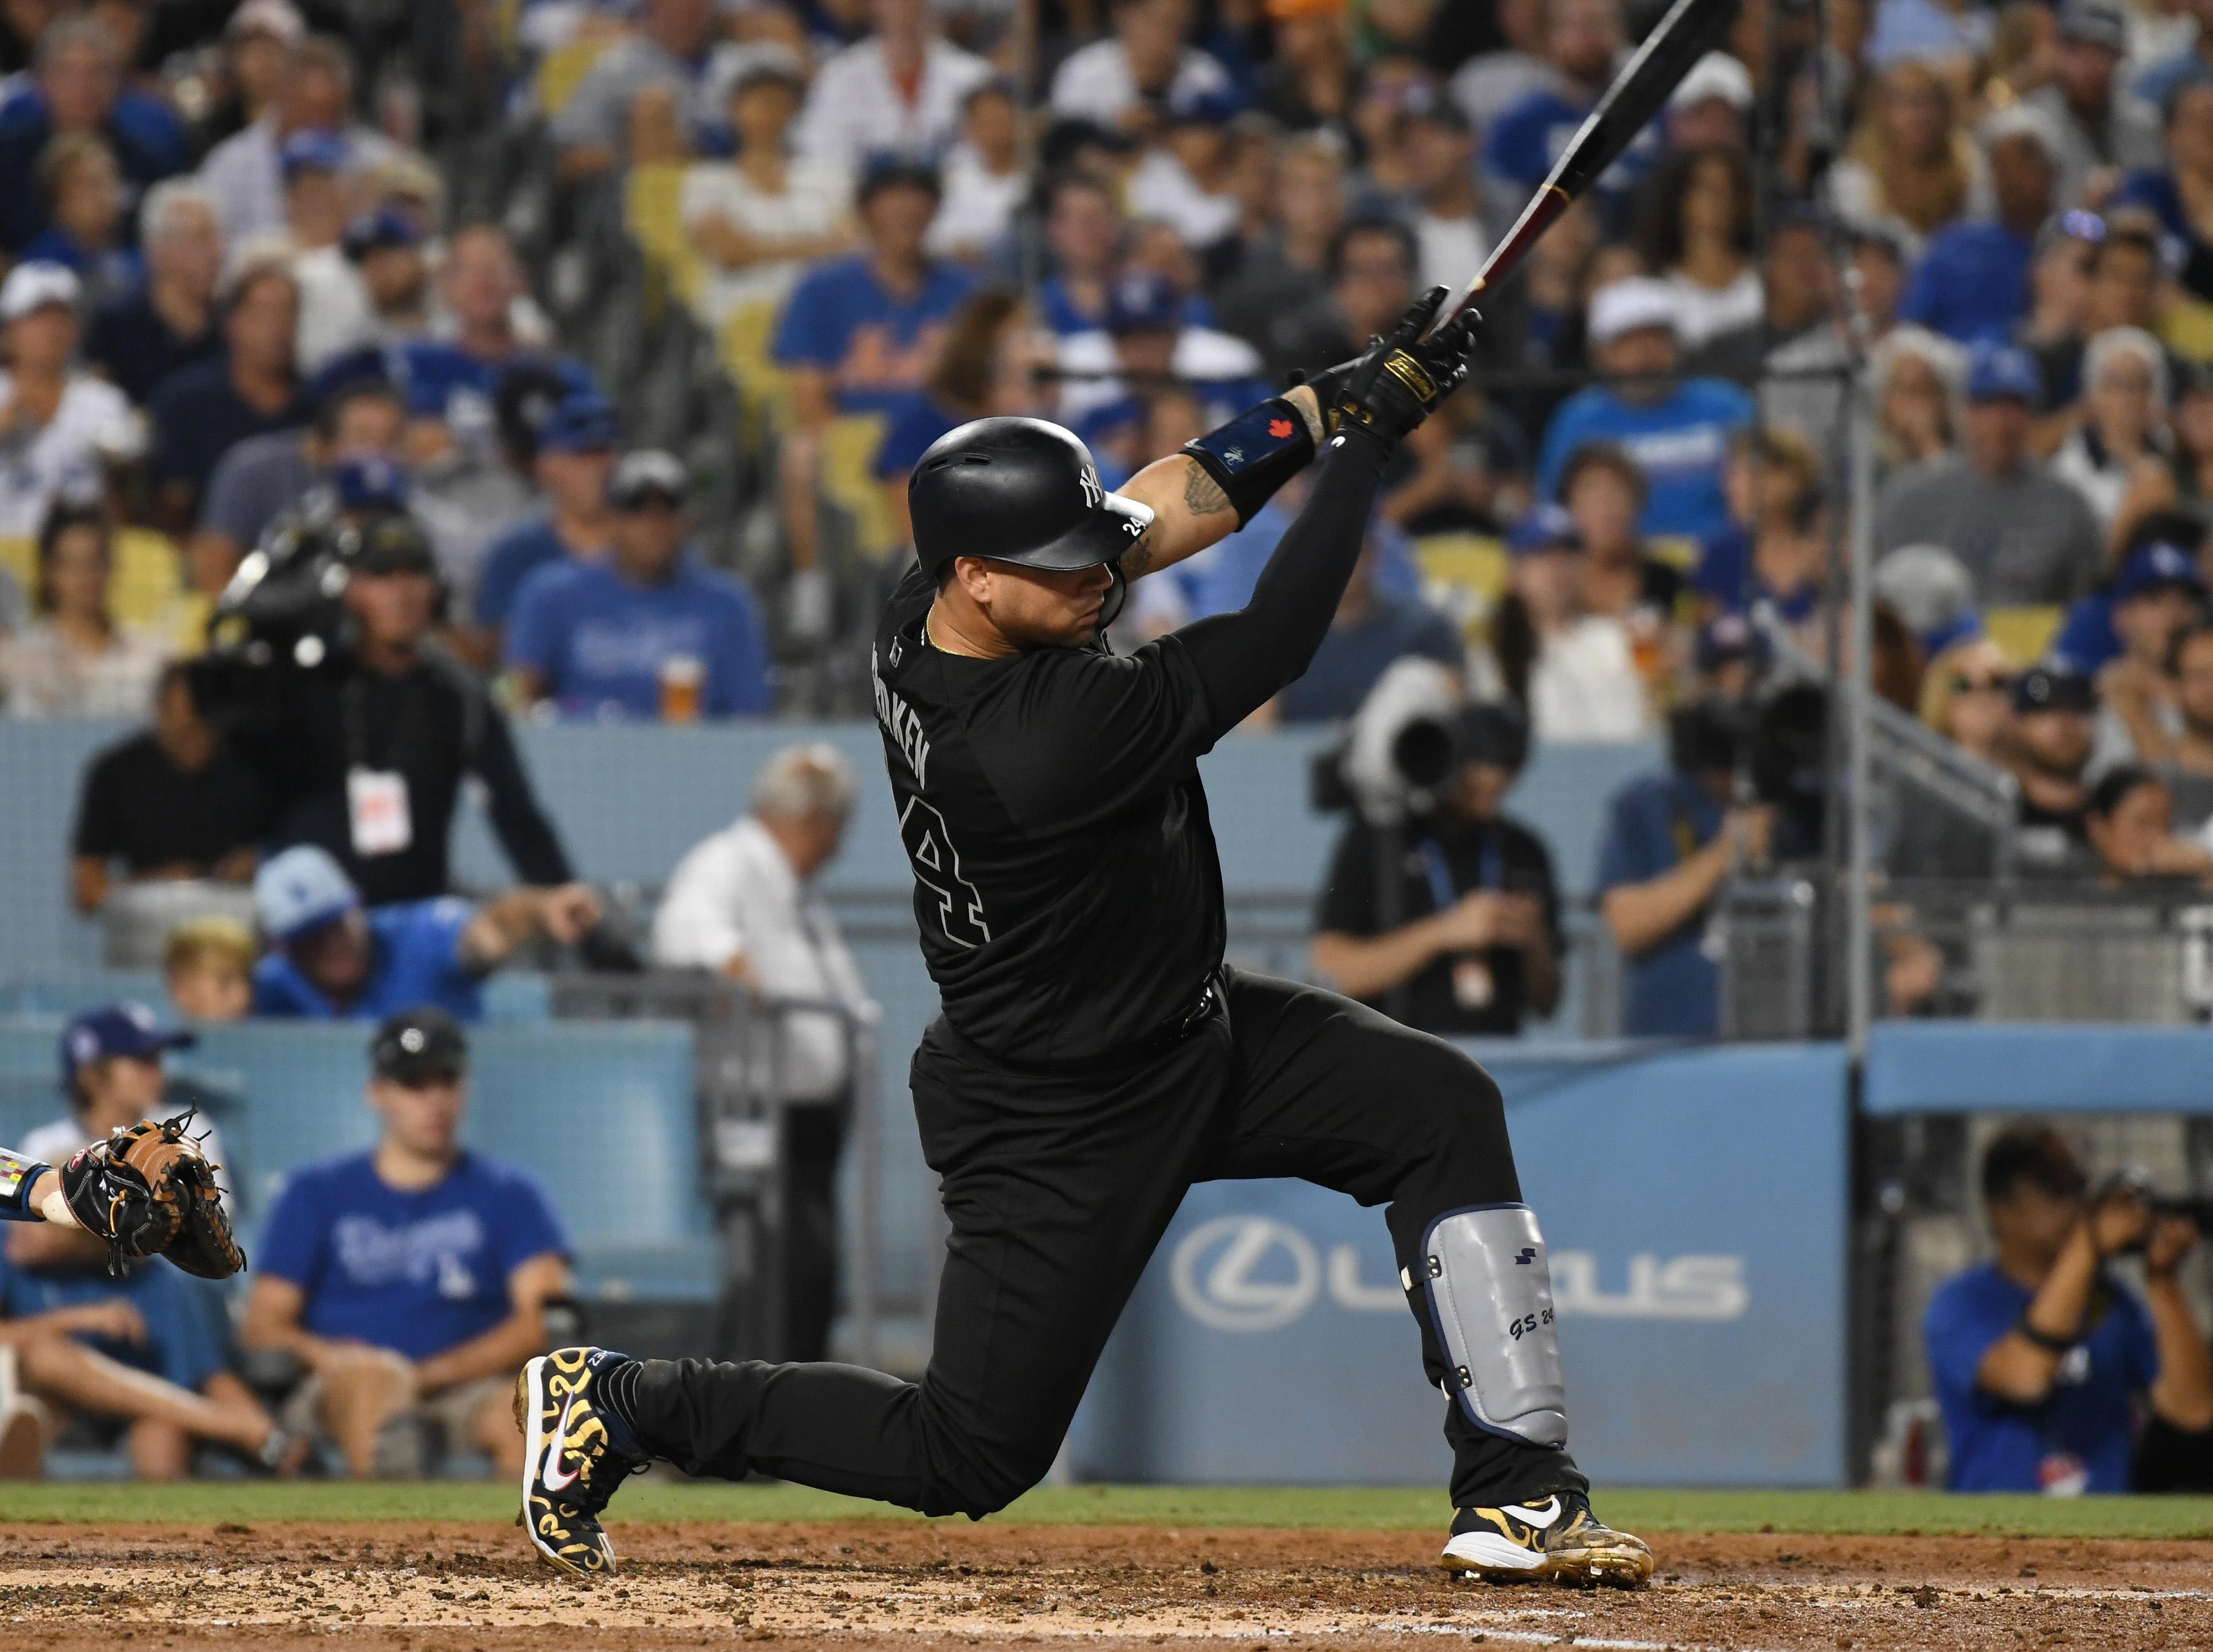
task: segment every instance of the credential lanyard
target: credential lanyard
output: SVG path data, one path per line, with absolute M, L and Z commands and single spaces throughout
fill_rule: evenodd
M 1460 895 L 1441 846 L 1434 838 L 1424 838 L 1420 847 L 1420 855 L 1430 886 L 1435 911 L 1447 911 L 1457 900 Z M 1476 888 L 1500 888 L 1503 887 L 1503 862 L 1496 832 L 1489 829 L 1484 832 Z

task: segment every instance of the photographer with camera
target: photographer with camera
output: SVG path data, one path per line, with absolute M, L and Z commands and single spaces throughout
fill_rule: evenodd
M 1923 1331 L 1949 1446 L 1948 1488 L 1955 1491 L 2118 1492 L 2131 1490 L 2132 1442 L 2138 1466 L 2134 1489 L 2173 1489 L 2203 1472 L 2213 1419 L 2213 1359 L 2177 1277 L 2199 1233 L 2190 1216 L 2161 1207 L 2137 1182 L 2122 1178 L 2093 1197 L 2086 1168 L 2065 1137 L 2048 1125 L 2020 1125 L 2003 1131 L 1984 1149 L 1979 1181 L 1997 1254 L 1939 1288 L 1928 1306 Z M 2146 1284 L 2142 1299 L 2112 1276 L 2107 1265 L 2127 1254 L 2141 1255 Z M 2148 1404 L 2146 1427 L 2137 1440 L 2136 1401 Z
M 1441 1034 L 1518 1034 L 1526 1015 L 1549 1015 L 1560 993 L 1558 899 L 1550 856 L 1540 838 L 1500 811 L 1527 759 L 1527 718 L 1510 703 L 1460 707 L 1446 722 L 1452 746 L 1451 770 L 1429 812 L 1405 821 L 1393 836 L 1356 814 L 1338 841 L 1317 910 L 1313 963 L 1330 984 L 1423 1031 Z
M 474 775 L 486 789 L 490 823 L 522 883 L 563 886 L 573 877 L 566 857 L 525 776 L 507 723 L 479 681 L 429 636 L 443 595 L 431 546 L 419 523 L 405 515 L 377 512 L 360 521 L 311 512 L 274 530 L 258 558 L 223 600 L 210 653 L 195 672 L 195 694 L 232 732 L 238 750 L 270 791 L 274 820 L 271 847 L 313 843 L 337 857 L 370 907 L 448 893 L 449 831 L 465 776 Z
M 1698 642 L 1698 692 L 1670 718 L 1669 769 L 1631 781 L 1611 801 L 1600 847 L 1597 877 L 1600 915 L 1625 960 L 1621 1030 L 1627 1036 L 1715 1037 L 1719 1030 L 1718 965 L 1707 938 L 1712 906 L 1722 885 L 1737 865 L 1765 865 L 1777 844 L 1777 812 L 1771 801 L 1747 801 L 1738 782 L 1747 757 L 1751 720 L 1746 704 L 1763 640 L 1738 616 L 1723 615 L 1703 628 Z

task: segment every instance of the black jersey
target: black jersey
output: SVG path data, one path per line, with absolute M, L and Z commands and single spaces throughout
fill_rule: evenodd
M 949 1024 L 969 1041 L 1012 1063 L 1058 1066 L 1109 1053 L 1164 1031 L 1192 1010 L 1222 957 L 1226 926 L 1219 864 L 1197 762 L 1217 734 L 1199 676 L 1180 638 L 1170 635 L 1121 657 L 1105 648 L 1044 648 L 993 661 L 946 653 L 924 642 L 924 624 L 936 587 L 917 569 L 899 585 L 880 625 L 872 656 L 872 687 L 904 843 L 916 876 L 916 909 L 924 952 Z

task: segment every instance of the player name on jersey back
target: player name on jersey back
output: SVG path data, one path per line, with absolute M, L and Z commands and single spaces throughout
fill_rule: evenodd
M 892 744 L 904 757 L 918 786 L 926 786 L 930 746 L 918 711 L 883 681 L 876 650 L 872 646 L 869 668 L 870 682 L 876 715 Z M 891 645 L 894 657 L 905 652 L 905 640 L 895 637 Z
M 1225 929 L 1216 855 L 1195 760 L 1212 741 L 1195 674 L 1178 646 L 1150 646 L 1124 658 L 1103 649 L 1039 648 L 988 660 L 931 648 L 924 629 L 936 588 L 916 570 L 889 601 L 870 655 L 871 686 L 901 838 L 913 875 L 918 937 L 949 1023 L 969 1041 L 1009 1061 L 1054 1064 L 1086 1060 L 1136 1044 L 1187 1015 L 1220 961 Z

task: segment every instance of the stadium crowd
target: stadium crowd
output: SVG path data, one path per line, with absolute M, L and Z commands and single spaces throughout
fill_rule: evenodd
M 197 1021 L 260 1013 L 384 1021 L 373 1064 L 388 1136 L 372 1167 L 338 1167 L 318 1215 L 453 1177 L 460 1033 L 425 1023 L 445 1064 L 387 1049 L 424 1005 L 472 1019 L 485 976 L 525 950 L 606 934 L 519 758 L 510 718 L 652 722 L 858 710 L 875 604 L 906 563 L 905 478 L 932 441 L 975 416 L 1031 412 L 1077 430 L 1111 487 L 1298 371 L 1344 359 L 1426 287 L 1467 280 L 1656 11 L 1617 0 L 550 0 L 412 8 L 411 32 L 321 0 L 27 0 L 0 18 L 0 714 L 150 720 L 88 768 L 66 875 L 87 913 L 136 884 L 196 880 L 241 894 L 168 937 L 172 1007 Z M 1478 708 L 1460 767 L 1393 891 L 1367 822 L 1350 826 L 1316 911 L 1318 972 L 1437 1031 L 1511 1033 L 1558 1003 L 1565 938 L 1549 849 L 1505 810 L 1533 747 L 1668 737 L 1669 762 L 1614 798 L 1600 840 L 1598 911 L 1625 960 L 1624 1032 L 1715 1033 L 1714 903 L 1731 870 L 1809 853 L 1809 821 L 1741 788 L 1747 708 L 1841 658 L 1843 546 L 1873 544 L 1875 688 L 1897 711 L 2015 783 L 2024 864 L 2095 885 L 2213 878 L 2213 10 L 2198 0 L 2014 0 L 2006 5 L 1747 0 L 1724 41 L 1485 314 L 1483 372 L 1397 455 L 1356 577 L 1314 667 L 1257 724 L 1350 719 L 1403 661 L 1430 661 Z M 498 1272 L 456 1263 L 484 1300 L 443 1351 L 387 1302 L 344 1331 L 279 1266 L 248 1327 L 326 1378 L 277 1418 L 182 1351 L 140 1468 L 169 1472 L 192 1437 L 277 1464 L 320 1427 L 357 1469 L 394 1460 L 383 1424 L 404 1410 L 472 1434 L 485 1375 L 558 1292 L 559 1225 L 541 1198 L 487 1172 Z M 855 781 L 819 750 L 771 764 L 747 816 L 679 864 L 643 954 L 771 991 L 862 1004 L 867 995 L 808 881 L 838 847 Z M 571 329 L 576 245 L 498 200 L 477 216 L 461 165 L 499 134 L 540 165 L 560 226 L 612 215 L 645 276 L 637 302 L 681 314 L 744 408 L 722 452 L 655 427 L 625 362 Z M 256 693 L 217 605 L 306 546 L 343 568 L 342 621 L 296 692 Z M 1295 484 L 1220 546 L 1136 588 L 1119 643 L 1242 606 L 1300 500 Z M 1896 880 L 1986 875 L 1987 845 L 1908 812 L 1882 851 Z M 453 888 L 448 828 L 479 793 L 517 887 L 479 899 Z M 820 1048 L 799 1082 L 821 1115 L 803 1198 L 820 1227 L 839 1147 L 838 1055 Z M 1872 421 L 1873 517 L 1850 521 L 1850 373 L 1864 355 Z M 1902 934 L 1889 954 L 1892 1009 L 1932 1002 L 1941 949 Z M 305 1216 L 278 1229 L 300 1271 L 323 1242 Z M 116 1008 L 119 1059 L 155 1036 Z M 821 1246 L 802 1299 L 826 1312 Z M 357 1338 L 391 1356 L 337 1369 Z

